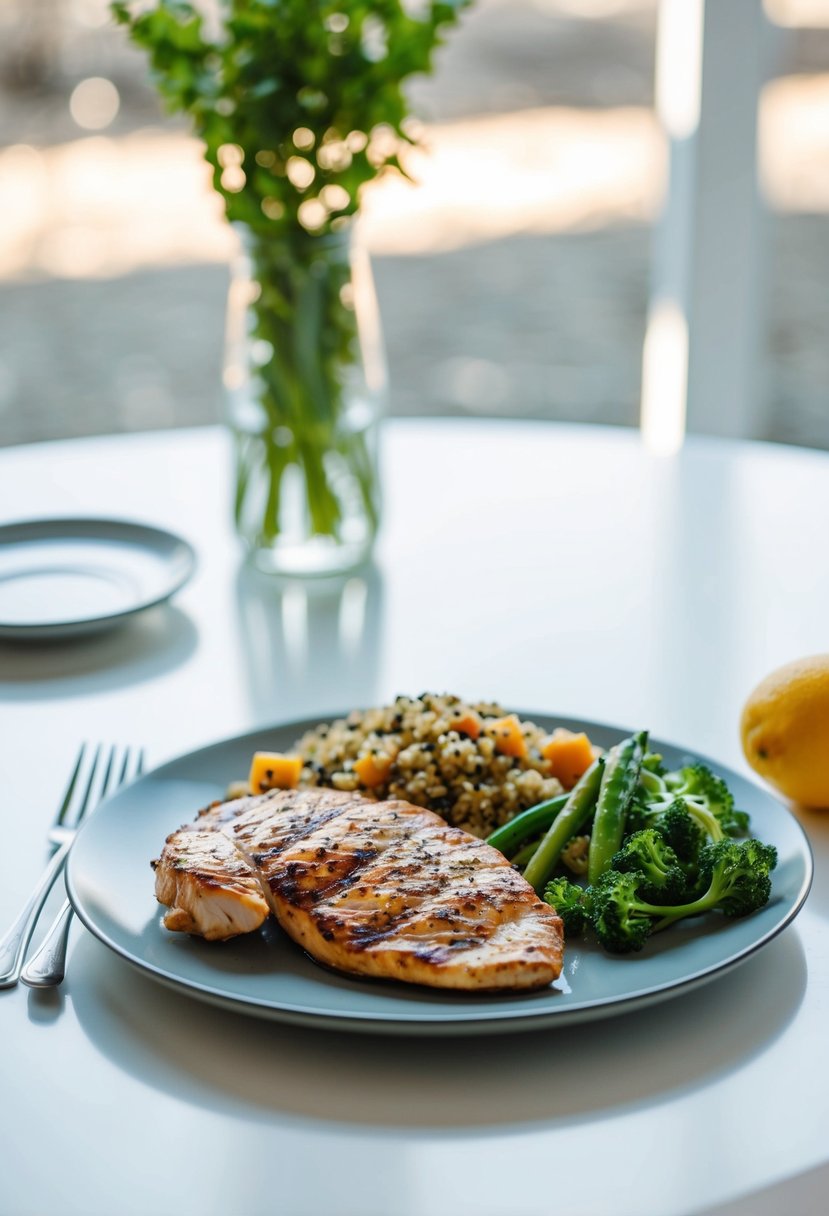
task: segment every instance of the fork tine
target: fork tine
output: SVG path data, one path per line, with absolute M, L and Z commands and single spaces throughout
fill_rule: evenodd
M 19 976 L 30 987 L 44 988 L 60 984 L 64 978 L 69 929 L 73 914 L 71 904 L 67 901 L 63 906 L 36 953 Z M 103 747 L 99 744 L 83 803 L 77 817 L 76 826 L 88 810 L 93 811 L 103 799 L 129 781 L 140 775 L 144 762 L 144 750 L 140 748 L 136 758 L 134 777 L 129 777 L 130 764 L 134 751 L 129 747 L 124 748 L 120 768 L 117 762 L 119 748 L 111 746 L 103 777 L 94 800 L 90 796 L 98 760 Z
M 0 943 L 0 988 L 12 987 L 17 983 L 23 958 L 44 903 L 65 861 L 74 833 L 70 831 L 66 840 L 60 843 L 55 840 L 51 859 L 27 902 Z M 81 779 L 82 768 L 85 760 L 86 743 L 81 748 L 63 800 L 53 823 L 53 829 L 75 827 L 90 803 L 102 749 L 100 743 L 96 749 L 87 774 Z M 75 800 L 76 788 L 79 778 L 85 785 L 80 804 L 72 824 L 66 823 Z
M 101 783 L 96 801 L 93 805 L 93 810 L 112 790 L 112 788 L 117 788 L 118 783 L 116 775 L 116 760 L 118 752 L 117 746 L 113 745 L 110 750 L 105 771 Z
M 89 807 L 91 799 L 103 747 L 102 743 L 97 745 L 88 776 L 87 783 L 81 801 L 74 818 L 74 825 L 80 822 Z
M 59 826 L 63 824 L 71 802 L 81 769 L 86 750 L 86 743 L 82 743 L 80 748 L 75 766 L 70 778 L 63 800 L 56 814 L 54 822 L 55 826 Z

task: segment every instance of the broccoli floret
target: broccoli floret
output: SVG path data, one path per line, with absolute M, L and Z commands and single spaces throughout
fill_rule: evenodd
M 555 878 L 546 886 L 543 897 L 548 904 L 553 907 L 563 922 L 565 933 L 571 935 L 580 932 L 587 920 L 590 908 L 590 893 L 585 889 L 570 881 L 564 875 Z
M 672 848 L 680 861 L 689 866 L 697 866 L 700 852 L 707 839 L 704 831 L 697 820 L 689 813 L 685 803 L 681 798 L 676 798 L 667 809 L 653 819 L 654 828 Z
M 628 953 L 641 950 L 654 928 L 656 913 L 662 910 L 640 899 L 640 888 L 644 880 L 643 875 L 636 872 L 628 873 L 611 869 L 605 872 L 592 889 L 590 923 L 601 945 L 611 953 Z
M 673 806 L 679 805 L 693 818 L 706 840 L 716 841 L 728 837 L 743 835 L 749 830 L 749 819 L 746 813 L 735 809 L 733 796 L 723 780 L 700 762 L 672 772 L 643 771 L 640 775 L 640 782 L 626 821 L 628 829 L 634 831 L 649 827 L 659 827 L 661 819 Z M 692 860 L 695 852 L 694 837 L 685 829 L 687 857 L 674 840 L 668 839 L 683 860 Z M 678 830 L 678 825 L 674 822 L 674 830 Z
M 699 847 L 694 845 L 694 834 L 686 823 L 682 834 L 686 839 L 686 848 L 691 860 L 703 842 L 725 838 L 725 833 L 718 818 L 708 809 L 702 799 L 694 797 L 675 796 L 666 788 L 661 795 L 646 797 L 641 789 L 634 798 L 627 812 L 625 823 L 626 832 L 635 832 L 651 828 L 662 829 L 663 818 L 670 812 L 674 812 L 669 824 L 669 831 L 676 832 L 679 828 L 678 816 L 680 812 L 692 821 L 700 838 Z M 674 839 L 669 841 L 675 848 Z
M 708 891 L 696 903 L 705 903 L 720 910 L 728 917 L 745 916 L 761 908 L 768 902 L 771 892 L 771 872 L 777 864 L 777 853 L 775 848 L 754 838 L 739 842 L 726 840 L 705 846 L 700 855 L 700 878 L 709 883 Z M 672 920 L 677 917 L 672 910 Z
M 715 818 L 722 835 L 733 836 L 743 834 L 748 830 L 749 820 L 747 813 L 736 810 L 733 797 L 725 782 L 702 763 L 696 763 L 665 775 L 664 780 L 668 790 L 675 797 L 680 797 L 689 804 L 688 809 L 693 815 L 695 807 L 701 818 L 707 818 L 706 812 Z M 709 830 L 709 835 L 714 839 L 722 838 Z
M 745 916 L 767 904 L 771 890 L 770 872 L 776 864 L 777 856 L 775 849 L 756 840 L 735 841 L 724 839 L 703 847 L 700 857 L 700 874 L 709 885 L 703 894 L 690 902 L 668 906 L 656 904 L 643 897 L 648 882 L 642 872 L 607 871 L 592 890 L 590 919 L 599 941 L 609 952 L 622 953 L 641 950 L 651 933 L 665 928 L 681 919 L 718 909 L 728 917 Z
M 664 781 L 667 788 L 677 794 L 699 796 L 705 798 L 713 810 L 719 808 L 733 807 L 734 800 L 724 781 L 718 777 L 704 764 L 698 762 L 675 771 L 664 774 Z
M 652 828 L 646 828 L 635 833 L 627 838 L 621 850 L 614 855 L 611 861 L 611 869 L 624 872 L 639 873 L 645 878 L 640 891 L 644 898 L 655 903 L 672 903 L 688 894 L 688 876 L 680 864 L 677 854 L 660 832 Z

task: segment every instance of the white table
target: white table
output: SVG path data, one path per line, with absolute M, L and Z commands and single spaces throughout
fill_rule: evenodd
M 224 434 L 214 429 L 44 445 L 0 451 L 0 521 L 61 514 L 130 517 L 177 529 L 199 550 L 198 574 L 171 606 L 153 610 L 117 632 L 69 645 L 0 648 L 3 848 L 0 857 L 0 924 L 9 922 L 44 862 L 44 835 L 81 738 L 145 744 L 152 763 L 249 727 L 432 688 L 642 728 L 744 770 L 736 729 L 741 703 L 759 677 L 790 657 L 827 649 L 829 456 L 788 449 L 696 439 L 673 460 L 649 456 L 631 432 L 498 422 L 396 422 L 385 433 L 387 507 L 376 569 L 337 595 L 280 589 L 243 573 L 228 522 L 228 450 Z M 287 1216 L 676 1216 L 704 1211 L 820 1213 L 829 1151 L 829 950 L 827 946 L 829 817 L 802 815 L 817 857 L 816 885 L 797 923 L 736 972 L 655 1009 L 575 1028 L 493 1039 L 396 1041 L 301 1030 L 226 1013 L 163 989 L 135 972 L 75 924 L 65 985 L 46 995 L 20 988 L 0 994 L 0 1210 L 5 1213 L 283 1213 Z

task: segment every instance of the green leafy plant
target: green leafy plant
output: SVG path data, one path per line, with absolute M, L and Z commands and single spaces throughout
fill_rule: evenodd
M 209 17 L 195 4 L 173 0 L 154 0 L 148 5 L 115 0 L 113 14 L 148 56 L 152 77 L 169 110 L 186 113 L 201 141 L 229 220 L 242 227 L 259 292 L 252 302 L 251 337 L 267 355 L 255 369 L 263 421 L 258 437 L 242 437 L 238 446 L 237 522 L 251 514 L 252 482 L 267 479 L 254 544 L 267 545 L 280 536 L 283 480 L 291 465 L 302 470 L 311 534 L 339 538 L 345 500 L 337 482 L 350 477 L 372 530 L 377 524 L 377 479 L 364 434 L 343 425 L 345 386 L 359 356 L 349 266 L 342 250 L 364 186 L 383 172 L 406 172 L 401 157 L 412 140 L 404 83 L 413 75 L 431 70 L 433 51 L 468 0 L 245 0 L 218 0 Z

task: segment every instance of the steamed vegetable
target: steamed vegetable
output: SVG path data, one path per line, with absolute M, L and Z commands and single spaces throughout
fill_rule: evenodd
M 487 843 L 497 848 L 508 858 L 512 858 L 521 843 L 548 829 L 558 814 L 568 801 L 568 794 L 563 794 L 532 807 L 516 816 L 487 837 Z
M 382 785 L 386 780 L 393 763 L 393 758 L 386 754 L 367 752 L 356 760 L 353 767 L 362 785 L 368 788 L 372 788 Z
M 253 755 L 248 781 L 251 794 L 259 794 L 275 788 L 284 789 L 292 789 L 298 786 L 304 760 L 299 755 L 265 752 L 257 752 Z
M 733 917 L 748 915 L 766 904 L 771 894 L 771 874 L 777 859 L 774 848 L 752 838 L 735 840 L 749 831 L 749 816 L 735 808 L 734 799 L 725 782 L 700 761 L 668 772 L 660 756 L 647 750 L 647 732 L 642 732 L 616 745 L 588 769 L 557 811 L 558 798 L 529 810 L 489 837 L 490 842 L 504 849 L 531 884 L 558 913 L 569 937 L 585 929 L 609 952 L 624 954 L 641 950 L 650 936 L 683 919 L 714 912 Z
M 563 728 L 556 729 L 550 738 L 541 748 L 541 755 L 548 761 L 551 774 L 559 780 L 566 789 L 572 788 L 585 771 L 591 766 L 595 757 L 593 747 L 586 733 L 575 733 Z
M 520 721 L 514 713 L 501 718 L 488 720 L 485 725 L 486 733 L 492 736 L 497 750 L 503 754 L 523 760 L 528 754 L 528 746 L 522 730 Z
M 735 808 L 734 799 L 725 782 L 700 761 L 667 773 L 658 762 L 655 768 L 650 765 L 643 766 L 634 806 L 631 812 L 631 821 L 638 827 L 656 826 L 660 817 L 674 804 L 680 804 L 697 823 L 703 833 L 712 840 L 745 834 L 748 828 L 748 816 Z
M 628 836 L 621 850 L 612 858 L 610 870 L 626 873 L 637 873 L 642 879 L 641 890 L 644 897 L 655 903 L 668 903 L 681 898 L 687 891 L 693 873 L 683 868 L 677 855 L 661 834 L 654 829 L 644 829 Z
M 546 886 L 543 898 L 559 915 L 563 923 L 565 934 L 569 937 L 579 932 L 588 920 L 590 912 L 590 894 L 585 889 L 562 876 L 557 876 Z
M 647 732 L 641 732 L 611 748 L 601 780 L 588 856 L 588 880 L 592 885 L 609 867 L 613 856 L 621 846 L 627 812 L 637 788 L 647 741 Z
M 476 741 L 480 736 L 482 724 L 479 714 L 475 711 L 470 709 L 465 712 L 460 716 L 452 720 L 450 724 L 451 729 Z
M 592 889 L 590 897 L 590 922 L 598 940 L 611 953 L 624 953 L 641 950 L 650 935 L 665 928 L 679 920 L 716 910 L 729 917 L 745 916 L 764 906 L 770 897 L 771 887 L 770 874 L 776 864 L 777 856 L 774 848 L 754 839 L 738 841 L 724 839 L 706 846 L 701 854 L 699 874 L 703 887 L 703 894 L 683 902 L 656 905 L 645 897 L 647 881 L 642 872 L 609 870 Z
M 564 806 L 550 827 L 524 871 L 524 876 L 537 892 L 541 892 L 554 871 L 564 847 L 571 838 L 579 833 L 593 813 L 600 787 L 605 763 L 604 758 L 600 756 L 580 779 L 567 798 Z

